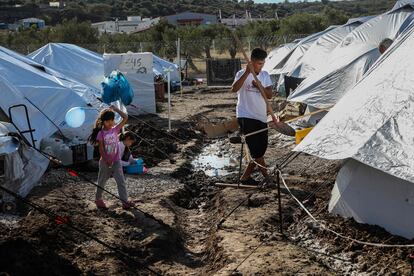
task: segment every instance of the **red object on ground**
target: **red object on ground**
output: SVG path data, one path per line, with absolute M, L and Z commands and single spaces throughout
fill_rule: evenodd
M 56 216 L 55 221 L 56 224 L 60 225 L 67 224 L 69 222 L 69 218 L 65 216 L 66 217 L 60 216 Z
M 75 171 L 68 169 L 67 170 L 68 172 L 71 176 L 78 177 L 78 175 Z

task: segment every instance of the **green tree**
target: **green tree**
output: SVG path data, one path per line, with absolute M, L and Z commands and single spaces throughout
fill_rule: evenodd
M 283 19 L 280 24 L 280 29 L 278 33 L 282 35 L 299 34 L 310 34 L 318 32 L 326 28 L 323 21 L 323 16 L 316 14 L 312 14 L 302 13 L 300 14 L 295 14 Z
M 52 29 L 50 35 L 49 39 L 54 42 L 60 42 L 71 43 L 80 45 L 95 44 L 99 41 L 98 34 L 98 30 L 92 27 L 90 22 L 86 21 L 84 22 L 78 23 L 76 19 L 71 20 L 65 20 Z

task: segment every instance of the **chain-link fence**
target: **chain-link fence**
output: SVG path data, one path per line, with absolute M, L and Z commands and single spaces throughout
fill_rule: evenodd
M 181 60 L 182 70 L 185 79 L 196 79 L 194 78 L 205 79 L 207 76 L 207 68 L 206 64 L 208 59 L 228 59 L 241 58 L 242 68 L 245 64 L 242 53 L 233 38 L 212 39 L 195 40 L 193 41 L 185 40 L 159 41 L 146 42 L 136 41 L 129 41 L 115 42 L 111 41 L 92 44 L 76 44 L 79 46 L 98 53 L 124 53 L 129 51 L 134 52 L 152 52 L 160 57 L 177 63 L 179 56 Z M 259 47 L 269 52 L 273 49 L 283 44 L 305 37 L 306 35 L 295 34 L 295 35 L 251 37 L 244 37 L 240 39 L 246 52 L 250 52 L 254 48 Z M 24 45 L 1 45 L 24 55 L 27 55 L 45 45 L 43 44 L 33 43 L 29 43 Z

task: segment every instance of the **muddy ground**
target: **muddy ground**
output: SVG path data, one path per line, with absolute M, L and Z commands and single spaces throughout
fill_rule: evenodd
M 51 168 L 29 196 L 30 200 L 66 218 L 77 227 L 110 245 L 110 249 L 71 229 L 66 224 L 60 225 L 43 214 L 19 202 L 19 214 L 0 217 L 0 275 L 151 275 L 146 266 L 162 275 L 373 275 L 384 274 L 407 275 L 411 271 L 407 257 L 411 252 L 406 249 L 387 249 L 360 245 L 337 237 L 324 231 L 309 219 L 284 188 L 282 192 L 283 235 L 279 233 L 280 223 L 276 188 L 272 187 L 261 190 L 251 190 L 215 187 L 216 182 L 233 183 L 237 181 L 239 145 L 230 145 L 227 138 L 208 139 L 196 127 L 198 122 L 220 122 L 235 116 L 235 95 L 221 89 L 200 89 L 195 91 L 188 91 L 181 96 L 175 94 L 172 101 L 172 132 L 167 132 L 167 110 L 165 102 L 160 107 L 162 111 L 158 116 L 145 115 L 131 120 L 129 128 L 140 137 L 132 151 L 144 159 L 151 172 L 146 175 L 128 176 L 127 185 L 130 196 L 141 211 L 154 216 L 155 220 L 136 210 L 123 211 L 119 201 L 108 195 L 104 195 L 110 207 L 107 211 L 96 210 L 93 201 L 96 188 L 84 179 L 70 175 L 63 169 Z M 353 221 L 332 216 L 326 210 L 334 180 L 340 164 L 301 154 L 283 169 L 283 176 L 295 196 L 320 220 L 334 230 L 351 237 L 370 242 L 405 244 L 409 241 L 389 234 L 379 227 L 358 224 Z M 266 159 L 273 169 L 294 147 L 294 140 L 271 131 Z M 77 169 L 91 181 L 96 181 L 97 173 L 82 167 Z M 199 153 L 212 156 L 212 164 L 200 162 Z M 116 185 L 112 178 L 107 185 L 107 189 L 117 194 Z M 218 227 L 218 223 L 237 205 L 241 206 Z

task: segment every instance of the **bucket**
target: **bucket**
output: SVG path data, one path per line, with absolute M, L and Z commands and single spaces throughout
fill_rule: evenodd
M 141 158 L 137 158 L 139 159 L 135 159 L 136 163 L 125 167 L 125 172 L 128 174 L 144 174 L 148 172 L 148 169 L 144 166 L 143 161 Z
M 313 128 L 314 127 L 309 127 L 311 128 L 300 129 L 302 130 L 297 130 L 295 136 L 296 144 L 299 144 L 308 134 Z

